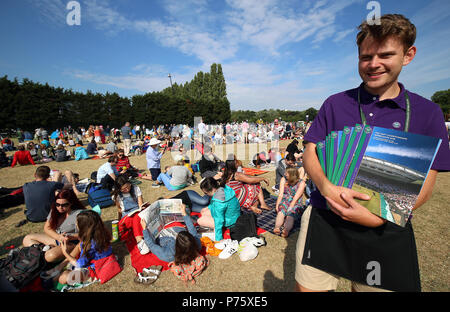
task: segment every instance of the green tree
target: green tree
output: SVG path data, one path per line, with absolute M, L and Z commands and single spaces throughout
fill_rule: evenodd
M 450 119 L 450 89 L 447 90 L 444 90 L 435 92 L 431 98 L 432 101 L 440 106 L 443 112 L 446 121 Z

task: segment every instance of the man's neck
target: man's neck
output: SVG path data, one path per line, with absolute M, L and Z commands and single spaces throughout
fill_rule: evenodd
M 398 96 L 401 90 L 401 89 L 397 81 L 396 81 L 390 85 L 384 87 L 373 89 L 375 88 L 369 88 L 365 83 L 364 86 L 365 90 L 371 94 L 380 96 L 379 97 L 380 102 L 381 101 L 386 99 L 390 99 L 394 98 Z

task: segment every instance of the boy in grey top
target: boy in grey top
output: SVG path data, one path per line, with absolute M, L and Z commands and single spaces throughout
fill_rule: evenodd
M 182 164 L 184 164 L 184 162 L 183 161 L 179 161 L 176 166 L 171 166 L 167 172 L 168 175 L 171 176 L 170 183 L 173 186 L 185 185 L 188 183 L 192 183 L 192 174 L 190 170 Z
M 131 136 L 132 134 L 129 121 L 128 123 L 127 121 L 124 126 L 121 129 L 122 136 L 124 141 L 123 144 L 124 153 L 128 158 L 131 147 Z

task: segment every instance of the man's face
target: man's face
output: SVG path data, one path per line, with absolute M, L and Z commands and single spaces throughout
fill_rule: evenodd
M 415 54 L 415 47 L 411 47 L 405 54 L 403 45 L 396 37 L 389 37 L 380 42 L 368 36 L 361 44 L 359 48 L 359 61 L 358 65 L 359 73 L 367 89 L 370 93 L 377 94 L 387 90 L 391 86 L 395 84 L 403 66 L 407 65 L 413 58 Z

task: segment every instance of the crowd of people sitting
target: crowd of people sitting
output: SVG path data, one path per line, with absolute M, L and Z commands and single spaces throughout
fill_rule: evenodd
M 83 270 L 76 274 L 83 276 L 82 281 L 100 277 L 100 260 L 112 257 L 111 234 L 91 205 L 90 209 L 82 204 L 78 197 L 93 190 L 106 190 L 112 204 L 116 206 L 121 239 L 126 243 L 136 275 L 135 282 L 147 284 L 154 282 L 162 270 L 169 269 L 178 274 L 198 262 L 207 266 L 207 259 L 201 255 L 200 227 L 214 232 L 213 242 L 220 243 L 222 259 L 230 256 L 237 248 L 226 248 L 233 242 L 224 237 L 225 230 L 230 229 L 241 215 L 247 213 L 260 214 L 265 210 L 273 210 L 265 202 L 264 186 L 269 186 L 269 178 L 250 176 L 244 173 L 242 163 L 233 153 L 225 159 L 217 157 L 207 139 L 201 140 L 201 159 L 195 163 L 191 163 L 185 149 L 189 150 L 197 142 L 193 134 L 188 146 L 179 136 L 172 137 L 154 128 L 154 136 L 142 135 L 142 126 L 139 134 L 126 123 L 121 129 L 123 148 L 118 148 L 116 136 L 103 137 L 101 127 L 89 127 L 84 137 L 80 138 L 76 130 L 68 138 L 63 130 L 53 139 L 46 136 L 38 137 L 39 145 L 32 142 L 20 144 L 15 152 L 10 166 L 31 164 L 38 165 L 33 181 L 15 188 L 2 188 L 1 209 L 16 206 L 21 203 L 25 203 L 25 219 L 15 226 L 22 226 L 28 222 L 44 222 L 43 233 L 30 233 L 23 238 L 23 247 L 40 245 L 45 252 L 45 260 L 55 266 L 40 275 L 54 285 L 68 283 L 74 270 Z M 296 149 L 295 153 L 286 152 L 284 159 L 274 153 L 263 160 L 277 166 L 277 186 L 273 190 L 279 190 L 276 208 L 278 214 L 274 233 L 287 238 L 294 218 L 302 213 L 306 176 L 301 167 L 301 151 Z M 155 188 L 163 185 L 175 194 L 170 197 L 182 200 L 184 224 L 176 229 L 176 237 L 154 237 L 148 230 L 144 220 L 135 212 L 144 209 L 145 195 L 136 183 L 136 179 L 149 180 Z M 50 158 L 55 161 L 62 161 L 86 159 L 95 156 L 107 160 L 87 179 L 80 181 L 79 175 L 69 170 L 62 172 L 50 169 L 43 159 Z M 138 155 L 145 153 L 148 171 L 141 170 L 131 165 L 129 158 L 132 152 Z M 161 170 L 161 160 L 165 152 L 175 150 L 174 164 Z M 196 172 L 200 174 L 200 189 L 204 194 L 185 188 L 197 183 Z M 107 143 L 106 148 L 99 148 L 98 144 Z M 131 136 L 137 137 L 133 146 Z M 85 149 L 83 140 L 89 142 Z

